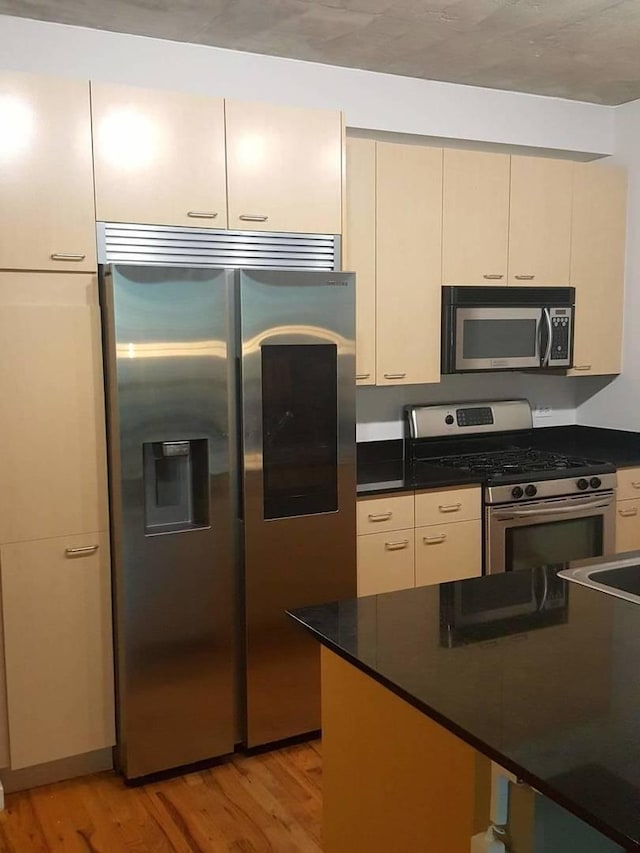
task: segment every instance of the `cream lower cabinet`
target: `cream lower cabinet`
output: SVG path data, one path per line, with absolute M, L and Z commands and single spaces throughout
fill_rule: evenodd
M 0 564 L 5 651 L 10 762 L 14 770 L 112 746 L 115 742 L 110 577 L 108 535 L 104 532 L 4 545 L 0 549 Z
M 640 468 L 626 468 L 618 470 L 617 475 L 616 532 L 616 544 L 615 551 L 619 553 L 640 549 Z
M 588 163 L 574 165 L 571 272 L 571 283 L 576 290 L 574 365 L 571 375 L 602 375 L 621 373 L 622 356 L 627 179 L 625 168 Z
M 358 524 L 358 596 L 370 595 L 423 585 L 441 583 L 480 575 L 482 571 L 482 527 L 480 518 L 481 504 L 480 488 L 475 487 L 460 488 L 393 494 L 359 499 L 357 508 Z

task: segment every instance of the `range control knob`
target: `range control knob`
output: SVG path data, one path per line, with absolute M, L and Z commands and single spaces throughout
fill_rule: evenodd
M 445 417 L 445 423 L 448 425 L 452 425 L 454 422 L 454 417 L 450 414 Z
M 518 499 L 522 497 L 524 493 L 524 492 L 522 488 L 523 487 L 517 486 L 513 488 L 511 493 L 513 498 Z
M 582 491 L 587 489 L 589 487 L 589 483 L 586 479 L 582 478 L 577 481 L 576 485 L 578 489 Z
M 526 486 L 525 490 L 525 494 L 530 497 L 536 496 L 537 492 L 537 487 L 531 484 Z
M 590 480 L 590 484 L 591 488 L 596 489 L 600 488 L 602 484 L 601 478 L 597 477 L 592 477 Z

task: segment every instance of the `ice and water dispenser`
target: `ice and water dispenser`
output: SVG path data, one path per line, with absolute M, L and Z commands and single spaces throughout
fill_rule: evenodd
M 145 499 L 145 534 L 176 532 L 209 526 L 209 486 L 208 439 L 191 439 L 149 442 L 143 444 Z

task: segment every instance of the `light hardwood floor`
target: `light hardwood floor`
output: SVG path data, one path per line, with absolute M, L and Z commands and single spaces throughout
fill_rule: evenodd
M 251 757 L 240 756 L 210 769 L 139 787 L 127 787 L 115 773 L 105 773 L 8 795 L 6 812 L 0 814 L 0 850 L 4 853 L 24 853 L 54 851 L 69 853 L 168 853 L 172 851 L 193 853 L 321 853 L 321 762 L 320 741 L 314 741 Z

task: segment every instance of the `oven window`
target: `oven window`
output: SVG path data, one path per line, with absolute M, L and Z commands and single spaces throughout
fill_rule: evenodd
M 337 485 L 337 347 L 333 344 L 288 345 L 266 345 L 262 347 L 263 469 L 264 518 L 269 519 L 337 511 L 338 506 Z
M 536 349 L 537 322 L 533 319 L 465 319 L 463 335 L 463 357 L 467 359 L 535 357 Z
M 542 565 L 560 563 L 603 555 L 603 516 L 596 516 L 509 528 L 505 531 L 506 539 L 506 571 L 513 570 L 527 569 Z

